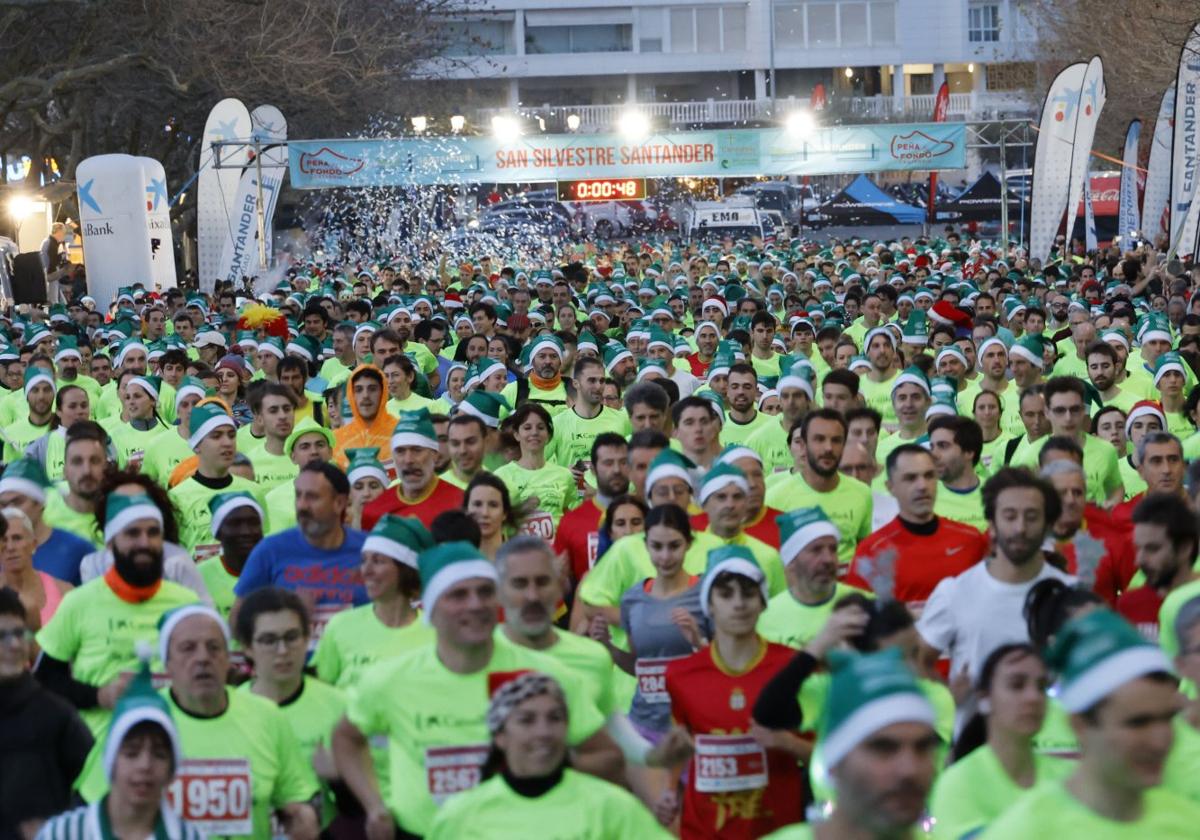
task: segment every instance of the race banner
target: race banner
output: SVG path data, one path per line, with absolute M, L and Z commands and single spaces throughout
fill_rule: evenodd
M 1084 238 L 1086 251 L 1093 252 L 1098 249 L 1095 215 L 1090 175 L 1084 187 Z
M 147 157 L 139 157 L 142 166 L 145 189 L 147 224 L 149 231 L 153 279 L 154 286 L 162 290 L 176 287 L 177 283 L 172 229 L 169 208 L 170 201 L 165 170 L 160 161 Z
M 241 278 L 262 275 L 265 270 L 260 264 L 260 253 L 258 235 L 258 200 L 260 189 L 260 172 L 268 266 L 270 261 L 271 220 L 287 168 L 286 135 L 286 122 L 281 112 L 273 106 L 260 106 L 251 114 L 252 139 L 263 144 L 261 163 L 253 160 L 253 150 L 249 149 L 251 158 L 242 171 L 234 199 L 231 203 L 232 212 L 229 224 L 233 232 L 225 241 L 217 275 L 220 279 L 240 283 Z
M 127 154 L 109 154 L 90 157 L 80 162 L 76 171 L 77 192 L 80 214 L 79 234 L 82 238 L 88 274 L 89 293 L 98 300 L 109 301 L 115 299 L 118 288 L 140 281 L 149 285 L 154 279 L 150 230 L 148 222 L 146 183 L 142 159 Z
M 936 124 L 945 122 L 949 101 L 949 94 L 948 83 L 944 81 L 938 91 L 935 101 L 933 113 L 933 120 Z M 936 202 L 938 174 L 935 170 L 930 172 L 928 188 L 928 221 L 932 224 L 936 219 Z
M 1042 110 L 1036 147 L 1031 192 L 1030 223 L 1030 255 L 1044 261 L 1049 255 L 1066 208 L 1070 186 L 1071 156 L 1081 90 L 1088 65 L 1077 63 L 1067 67 L 1056 77 L 1050 86 Z
M 1168 212 L 1171 190 L 1172 147 L 1173 137 L 1173 115 L 1176 90 L 1173 82 L 1162 97 L 1155 124 L 1148 162 L 1141 214 L 1143 236 L 1150 242 L 1156 244 L 1167 238 L 1169 229 Z
M 1138 200 L 1138 149 L 1140 137 L 1141 121 L 1135 118 L 1131 120 L 1127 130 L 1123 153 L 1123 166 L 1121 174 L 1117 233 L 1123 245 L 1131 240 L 1131 234 L 1141 228 Z
M 1190 225 L 1187 220 L 1196 190 L 1198 128 L 1197 115 L 1197 92 L 1200 87 L 1200 23 L 1191 32 L 1181 52 L 1175 88 L 1171 176 L 1170 222 L 1171 240 L 1170 253 L 1191 253 L 1196 237 L 1195 215 Z
M 1067 219 L 1065 229 L 1069 245 L 1076 218 L 1076 207 L 1080 197 L 1089 192 L 1089 162 L 1099 116 L 1106 99 L 1102 62 L 1099 57 L 1093 57 L 1088 64 L 1083 80 L 1078 107 L 1071 152 L 1070 182 L 1067 203 Z M 1087 228 L 1085 224 L 1085 240 L 1087 237 Z
M 541 182 L 587 178 L 722 177 L 781 175 L 852 174 L 881 171 L 921 171 L 966 167 L 966 129 L 962 122 L 825 127 L 802 139 L 781 128 L 743 129 L 661 133 L 636 143 L 615 134 L 530 136 L 504 143 L 491 136 L 293 141 L 289 143 L 290 175 L 293 187 L 300 189 L 469 183 Z
M 200 150 L 197 205 L 197 243 L 200 289 L 211 292 L 220 273 L 220 261 L 228 240 L 232 239 L 235 196 L 241 176 L 241 168 L 248 160 L 248 148 L 224 147 L 220 170 L 214 164 L 214 150 L 211 144 L 218 141 L 249 140 L 252 131 L 250 115 L 244 104 L 237 99 L 227 98 L 217 103 L 209 114 Z

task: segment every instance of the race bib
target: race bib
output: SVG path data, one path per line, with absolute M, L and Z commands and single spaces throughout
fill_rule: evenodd
M 308 647 L 309 653 L 313 653 L 327 625 L 332 617 L 351 606 L 347 604 L 324 604 L 315 606 L 311 613 L 311 634 Z
M 552 541 L 555 531 L 553 518 L 550 514 L 540 511 L 535 511 L 525 521 L 520 529 L 522 533 L 533 535 L 547 541 Z
M 598 556 L 599 542 L 599 532 L 592 532 L 587 535 L 587 562 L 589 570 L 594 568 Z
M 758 789 L 766 787 L 768 782 L 768 772 L 765 750 L 750 735 L 696 735 L 695 740 L 695 789 L 701 793 L 720 793 Z
M 638 658 L 635 663 L 635 676 L 637 680 L 639 694 L 644 702 L 652 704 L 662 704 L 671 702 L 665 684 L 665 674 L 667 665 L 676 658 Z
M 220 543 L 215 543 L 211 544 L 198 544 L 193 551 L 193 556 L 196 563 L 198 563 L 217 555 L 221 553 L 221 547 Z
M 168 802 L 181 817 L 204 833 L 211 835 L 248 835 L 253 833 L 251 771 L 248 758 L 226 759 L 184 759 L 167 791 Z
M 489 751 L 488 744 L 427 748 L 425 755 L 428 791 L 436 804 L 441 805 L 448 797 L 477 786 L 481 780 L 481 772 Z

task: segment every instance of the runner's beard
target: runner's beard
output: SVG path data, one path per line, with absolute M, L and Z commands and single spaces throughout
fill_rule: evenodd
M 141 549 L 126 553 L 119 551 L 114 545 L 112 549 L 114 558 L 114 566 L 117 572 L 124 581 L 132 586 L 150 586 L 163 578 L 164 560 L 162 551 L 155 552 Z

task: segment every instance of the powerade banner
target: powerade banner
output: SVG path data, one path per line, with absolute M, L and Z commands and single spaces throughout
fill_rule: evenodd
M 789 135 L 784 128 L 659 133 L 638 143 L 615 134 L 582 136 L 566 135 L 531 136 L 504 143 L 491 136 L 467 137 L 293 141 L 289 142 L 290 173 L 293 187 L 301 189 L 465 183 L 537 182 L 610 177 L 713 177 L 838 174 L 905 170 L 958 169 L 966 166 L 964 123 L 926 123 L 826 128 L 804 138 Z

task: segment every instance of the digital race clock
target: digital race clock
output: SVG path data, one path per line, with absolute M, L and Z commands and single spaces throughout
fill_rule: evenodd
M 556 182 L 559 201 L 579 202 L 644 199 L 647 195 L 645 178 L 602 178 Z

